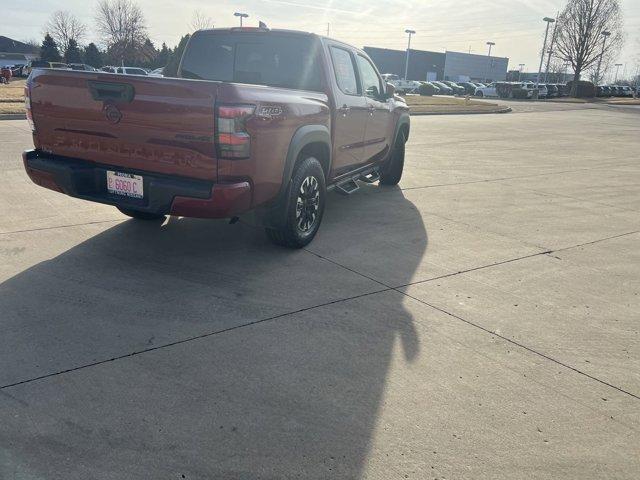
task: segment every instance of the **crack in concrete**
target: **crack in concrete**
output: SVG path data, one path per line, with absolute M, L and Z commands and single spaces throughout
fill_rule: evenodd
M 401 191 L 407 191 L 432 188 L 473 184 L 484 183 L 498 182 L 511 180 L 531 178 L 545 176 L 549 176 L 569 173 L 573 173 L 596 170 L 600 170 L 609 168 L 612 166 L 604 166 L 602 165 L 597 167 L 557 171 L 544 173 L 524 175 L 508 177 L 494 178 L 461 182 L 448 183 L 411 187 L 400 188 Z M 635 166 L 635 164 L 625 164 L 621 165 L 611 165 L 617 168 L 621 167 Z
M 592 375 L 533 348 L 525 345 L 515 340 L 495 332 L 478 324 L 435 305 L 420 299 L 398 289 L 408 286 L 453 276 L 473 271 L 505 264 L 542 255 L 550 255 L 556 252 L 577 248 L 602 242 L 609 240 L 639 233 L 640 231 L 629 232 L 596 240 L 554 250 L 549 250 L 530 255 L 507 260 L 429 279 L 395 287 L 391 287 L 383 282 L 361 273 L 351 268 L 330 259 L 306 250 L 319 258 L 330 262 L 338 266 L 375 282 L 389 289 L 421 303 L 449 316 L 501 339 L 511 344 L 581 375 L 589 379 L 616 390 L 635 399 L 640 400 L 640 396 Z
M 222 329 L 193 336 L 160 345 L 97 361 L 26 379 L 0 386 L 0 391 L 14 387 L 38 381 L 128 358 L 214 336 L 220 334 L 263 323 L 319 308 L 386 292 L 393 291 L 419 302 L 449 316 L 497 337 L 507 342 L 595 381 L 639 400 L 640 396 L 609 383 L 514 340 L 492 331 L 473 322 L 420 299 L 400 290 L 400 288 L 482 269 L 496 266 L 542 255 L 549 255 L 555 252 L 567 250 L 639 233 L 640 231 L 634 231 L 572 246 L 538 253 L 494 263 L 434 278 L 395 287 L 390 286 L 381 281 L 319 254 L 306 249 L 304 251 L 321 259 L 369 280 L 384 288 L 375 291 L 339 299 L 249 322 Z
M 18 381 L 0 386 L 0 391 L 13 387 L 57 376 L 112 362 L 171 347 L 214 336 L 220 334 L 263 323 L 315 309 L 347 301 L 365 297 L 391 290 L 391 288 L 383 288 L 375 291 L 335 300 L 316 305 L 295 310 L 241 324 L 236 325 L 222 329 L 188 337 L 159 345 L 101 360 L 81 365 Z
M 81 226 L 92 225 L 97 224 L 112 223 L 124 221 L 126 219 L 116 219 L 112 220 L 94 221 L 83 223 L 73 224 L 69 224 L 47 227 L 36 228 L 30 229 L 11 231 L 5 232 L 0 232 L 0 235 L 6 235 L 32 232 L 41 231 L 51 230 Z

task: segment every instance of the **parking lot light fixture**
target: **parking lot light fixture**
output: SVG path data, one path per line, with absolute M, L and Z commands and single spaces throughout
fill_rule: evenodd
M 615 77 L 614 84 L 617 84 L 618 76 L 620 67 L 624 64 L 619 63 L 614 65 L 616 66 L 616 72 Z M 623 73 L 624 75 L 624 72 Z
M 485 42 L 487 43 L 485 44 L 489 46 L 488 52 L 487 67 L 487 71 L 485 77 L 485 83 L 488 81 L 491 58 L 491 51 L 493 46 L 495 46 L 495 43 L 491 41 Z
M 608 31 L 603 31 L 602 33 L 603 39 L 602 48 L 600 56 L 596 73 L 596 82 L 600 84 L 600 78 L 601 66 L 603 57 L 605 50 L 605 46 L 607 38 L 612 34 Z
M 249 16 L 248 14 L 241 12 L 235 12 L 234 15 L 235 16 L 240 18 L 240 27 L 244 26 L 243 25 L 243 18 L 248 18 Z
M 547 23 L 546 28 L 544 42 L 540 62 L 536 83 L 536 90 L 539 87 L 542 68 L 544 62 L 544 58 L 547 48 L 547 42 L 549 30 L 551 23 L 555 23 L 555 19 L 550 17 L 544 17 L 543 21 Z
M 521 64 L 519 64 L 519 75 L 518 80 L 520 83 L 524 67 L 525 67 L 525 64 L 523 63 Z
M 405 66 L 405 70 L 404 79 L 408 81 L 408 69 L 410 52 L 411 36 L 416 33 L 416 31 L 408 29 L 404 30 L 406 31 L 404 32 L 408 34 L 408 45 L 406 53 Z

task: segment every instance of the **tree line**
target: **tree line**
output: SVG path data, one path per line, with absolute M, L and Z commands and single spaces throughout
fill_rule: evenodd
M 148 36 L 145 18 L 141 9 L 133 0 L 99 0 L 96 7 L 95 25 L 101 48 L 93 42 L 83 45 L 87 27 L 69 12 L 59 11 L 54 13 L 45 27 L 45 36 L 41 46 L 42 60 L 86 63 L 95 67 L 106 65 L 125 65 L 149 68 L 166 67 L 165 75 L 174 75 L 189 35 L 183 36 L 176 48 L 169 48 L 164 42 L 158 49 Z M 618 0 L 567 0 L 566 5 L 557 18 L 550 44 L 548 52 L 547 70 L 564 70 L 567 64 L 574 73 L 574 83 L 580 80 L 582 75 L 589 73 L 596 84 L 600 81 L 603 73 L 618 55 L 624 43 L 623 14 Z M 213 27 L 212 19 L 196 10 L 190 25 L 191 31 Z
M 152 69 L 163 67 L 167 67 L 165 74 L 175 74 L 181 56 L 189 36 L 183 36 L 175 48 L 169 48 L 164 41 L 159 48 L 149 39 L 145 18 L 140 7 L 131 0 L 101 0 L 96 4 L 95 29 L 99 36 L 98 44 L 91 42 L 84 44 L 88 27 L 68 11 L 55 11 L 44 28 L 44 38 L 40 46 L 40 56 L 42 61 L 73 63 L 84 63 L 97 68 L 106 65 L 120 65 L 135 66 Z M 190 25 L 193 30 L 213 27 L 212 20 L 197 10 Z

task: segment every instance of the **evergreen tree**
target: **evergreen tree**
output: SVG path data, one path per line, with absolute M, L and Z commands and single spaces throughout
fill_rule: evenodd
M 72 38 L 68 40 L 68 46 L 65 52 L 64 51 L 64 56 L 65 62 L 70 63 L 81 63 L 82 61 L 81 57 L 81 53 L 76 40 Z
M 47 33 L 45 36 L 40 49 L 40 56 L 41 60 L 45 61 L 54 62 L 60 62 L 61 60 L 60 54 L 58 50 L 58 46 L 51 36 Z
M 182 37 L 178 45 L 174 50 L 170 56 L 164 71 L 164 76 L 175 77 L 177 74 L 177 70 L 183 53 L 190 36 L 189 34 Z
M 102 66 L 102 54 L 95 44 L 92 42 L 87 45 L 84 49 L 84 63 L 85 63 L 94 67 L 97 68 Z
M 162 46 L 156 58 L 156 68 L 161 67 L 165 67 L 168 63 L 171 52 L 171 50 L 167 47 L 166 43 L 163 42 Z
M 158 52 L 153 43 L 149 38 L 147 38 L 141 48 L 140 54 L 143 67 L 150 68 L 155 68 Z

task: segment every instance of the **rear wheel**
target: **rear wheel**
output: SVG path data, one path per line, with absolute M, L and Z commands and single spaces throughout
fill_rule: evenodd
M 324 172 L 321 165 L 315 157 L 308 157 L 301 162 L 295 170 L 289 186 L 286 219 L 284 226 L 278 229 L 266 228 L 267 236 L 273 243 L 291 248 L 301 248 L 309 244 L 315 236 L 319 228 L 325 207 L 326 189 Z
M 406 138 L 404 132 L 400 131 L 398 135 L 392 151 L 387 162 L 380 171 L 380 184 L 385 185 L 397 185 L 402 177 L 404 164 Z
M 132 209 L 120 207 L 118 205 L 117 209 L 123 214 L 135 219 L 149 221 L 164 219 L 165 215 L 149 213 L 150 212 L 144 212 Z

